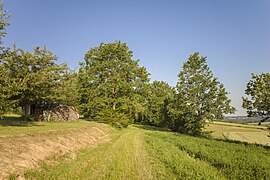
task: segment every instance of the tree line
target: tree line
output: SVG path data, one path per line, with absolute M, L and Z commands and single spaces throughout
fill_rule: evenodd
M 57 57 L 46 48 L 35 47 L 31 53 L 16 47 L 10 48 L 3 46 L 2 39 L 6 34 L 6 28 L 9 24 L 8 16 L 1 3 L 0 8 L 0 40 L 1 44 L 0 61 L 0 115 L 22 106 L 23 113 L 26 119 L 30 119 L 32 114 L 37 107 L 49 108 L 58 105 L 68 105 L 77 107 L 84 117 L 107 123 L 119 127 L 125 127 L 132 123 L 140 123 L 169 128 L 174 131 L 194 135 L 200 135 L 205 123 L 214 119 L 221 119 L 226 114 L 235 112 L 235 108 L 230 105 L 230 100 L 224 86 L 213 74 L 206 62 L 206 57 L 200 56 L 198 52 L 191 54 L 188 60 L 183 65 L 178 75 L 178 82 L 175 88 L 162 81 L 150 81 L 150 75 L 145 67 L 139 66 L 139 60 L 133 60 L 133 53 L 126 44 L 119 41 L 100 45 L 92 48 L 85 54 L 84 62 L 80 62 L 78 72 L 69 69 L 67 64 L 57 64 Z M 252 98 L 243 98 L 243 107 L 247 109 L 248 115 L 262 115 L 269 116 L 270 112 L 270 73 L 263 73 L 259 75 L 252 74 L 252 80 L 248 83 L 246 93 Z

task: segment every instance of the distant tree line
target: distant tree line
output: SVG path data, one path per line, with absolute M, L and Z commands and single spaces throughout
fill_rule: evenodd
M 66 64 L 56 64 L 57 57 L 45 48 L 35 47 L 32 53 L 15 47 L 9 48 L 3 46 L 2 39 L 6 33 L 6 28 L 9 24 L 8 20 L 9 16 L 3 8 L 3 4 L 0 4 L 0 40 L 1 44 L 0 61 L 0 114 L 4 114 L 12 109 L 22 107 L 22 112 L 25 118 L 29 119 L 37 107 L 49 108 L 56 105 L 68 105 L 77 107 L 83 116 L 119 127 L 125 127 L 132 123 L 140 123 L 169 128 L 174 131 L 199 136 L 207 120 L 219 119 L 223 118 L 223 114 L 234 113 L 236 109 L 230 105 L 230 100 L 224 86 L 213 74 L 206 62 L 206 57 L 200 56 L 198 52 L 191 54 L 188 60 L 183 65 L 178 75 L 178 82 L 175 88 L 162 81 L 156 81 L 150 82 L 150 76 L 145 67 L 139 66 L 139 61 L 133 59 L 133 53 L 126 44 L 119 41 L 107 44 L 102 43 L 97 47 L 93 47 L 85 54 L 84 61 L 80 65 L 78 72 L 70 70 Z M 250 116 L 261 115 L 269 116 L 270 103 L 270 76 L 268 72 L 260 75 L 252 74 L 252 79 L 247 86 L 246 94 L 251 96 L 251 99 L 243 98 L 243 106 Z

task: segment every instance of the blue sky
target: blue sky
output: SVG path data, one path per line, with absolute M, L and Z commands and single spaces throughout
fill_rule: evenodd
M 233 104 L 237 109 L 236 115 L 245 115 L 245 111 L 241 107 L 241 96 L 244 96 L 244 91 L 247 83 L 251 77 L 251 73 L 270 72 L 270 0 L 264 0 L 147 0 L 138 0 L 134 1 L 122 0 L 79 0 L 75 1 L 67 0 L 5 0 L 5 7 L 12 15 L 10 21 L 11 25 L 8 29 L 8 33 L 4 41 L 6 46 L 10 46 L 14 43 L 20 48 L 31 51 L 34 46 L 46 46 L 59 57 L 59 62 L 67 62 L 70 68 L 78 68 L 78 62 L 83 61 L 84 54 L 92 47 L 98 46 L 102 42 L 108 43 L 120 40 L 127 43 L 134 54 L 134 59 L 140 59 L 140 65 L 145 66 L 151 75 L 152 80 L 166 80 L 170 85 L 175 86 L 177 82 L 177 75 L 181 69 L 183 62 L 187 60 L 190 54 L 197 51 L 202 55 L 208 57 L 207 62 L 214 74 L 225 85 Z

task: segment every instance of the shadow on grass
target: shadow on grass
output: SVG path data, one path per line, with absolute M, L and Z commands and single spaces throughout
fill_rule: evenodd
M 38 126 L 42 126 L 44 125 L 40 125 L 35 122 L 31 121 L 24 120 L 22 117 L 14 116 L 3 116 L 0 120 L 0 126 L 4 126 L 3 127 L 8 126 L 12 126 L 25 127 Z
M 193 136 L 185 134 L 174 132 L 169 129 L 165 128 L 158 127 L 146 125 L 137 124 L 133 124 L 132 126 L 145 130 L 155 131 L 166 132 L 172 132 L 174 135 L 179 136 L 187 136 L 197 138 L 212 140 L 217 141 L 230 143 L 237 144 L 241 144 L 247 146 L 256 146 L 261 147 L 266 149 L 270 149 L 270 146 L 265 145 L 261 144 L 254 143 L 250 143 L 242 141 L 233 140 L 227 139 L 223 139 L 213 138 L 211 135 L 211 134 L 213 131 L 202 132 L 204 133 L 200 136 Z
M 140 129 L 154 131 L 169 132 L 170 132 L 172 131 L 167 128 L 165 128 L 153 126 L 140 124 L 134 124 L 131 126 L 133 126 Z
M 236 140 L 226 139 L 221 139 L 209 137 L 210 138 L 206 138 L 209 139 L 222 142 L 232 143 L 237 144 L 241 144 L 247 146 L 254 146 L 261 147 L 266 149 L 270 149 L 270 146 L 268 145 L 261 144 L 255 143 L 251 143 L 243 141 Z

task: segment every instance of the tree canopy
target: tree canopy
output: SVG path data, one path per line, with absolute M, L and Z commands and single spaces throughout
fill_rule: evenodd
M 145 115 L 146 116 L 144 121 L 151 125 L 160 126 L 168 126 L 170 122 L 170 118 L 168 110 L 168 106 L 171 102 L 174 96 L 175 92 L 173 88 L 169 86 L 166 82 L 162 81 L 154 81 L 153 83 L 149 84 L 149 88 L 148 93 L 149 93 L 146 99 L 147 99 L 147 109 Z
M 10 25 L 9 23 L 9 19 L 10 15 L 7 12 L 7 10 L 4 10 L 4 4 L 2 1 L 0 4 L 0 44 L 3 44 L 3 42 L 2 38 L 5 37 L 6 33 L 7 35 L 6 28 L 6 27 Z M 2 50 L 2 47 L 1 48 Z
M 230 101 L 227 96 L 228 93 L 225 90 L 224 85 L 219 82 L 218 79 L 213 77 L 213 74 L 206 62 L 206 57 L 200 57 L 197 52 L 189 56 L 188 61 L 183 64 L 183 69 L 178 75 L 179 80 L 176 87 L 177 89 L 177 93 L 173 101 L 170 106 L 170 113 L 172 117 L 173 122 L 171 128 L 175 131 L 195 135 L 200 135 L 203 128 L 206 120 L 210 120 L 223 118 L 223 113 L 233 113 L 236 109 L 230 106 Z
M 138 63 L 139 61 L 132 60 L 133 54 L 126 44 L 119 41 L 107 44 L 101 43 L 99 47 L 92 48 L 85 54 L 85 62 L 81 64 L 79 72 L 79 78 L 81 101 L 81 108 L 84 115 L 94 117 L 118 126 L 125 126 L 132 122 L 136 115 L 142 108 L 141 104 L 142 102 L 140 95 L 143 91 L 145 83 L 149 82 L 148 73 L 144 67 L 140 67 Z
M 247 84 L 245 92 L 246 95 L 249 95 L 246 98 L 242 97 L 243 101 L 242 107 L 246 109 L 249 116 L 265 116 L 269 118 L 270 116 L 270 73 L 261 73 L 260 75 L 252 74 L 252 78 L 251 79 Z
M 30 106 L 38 104 L 44 106 L 53 104 L 57 104 L 61 102 L 64 94 L 60 92 L 62 80 L 64 80 L 66 76 L 68 69 L 66 64 L 57 65 L 55 62 L 57 58 L 53 53 L 45 48 L 43 49 L 36 47 L 33 53 L 28 52 L 21 49 L 14 48 L 12 51 L 6 50 L 1 63 L 1 67 L 3 71 L 1 73 L 1 83 L 4 88 L 1 94 L 6 101 L 13 102 L 15 105 L 24 107 L 24 114 L 29 117 L 30 111 Z
M 236 110 L 231 105 L 224 87 L 213 74 L 206 63 L 206 57 L 200 57 L 198 52 L 190 55 L 189 60 L 183 64 L 183 69 L 178 75 L 179 80 L 176 87 L 176 91 L 165 82 L 161 81 L 156 81 L 150 83 L 149 74 L 145 67 L 139 66 L 139 60 L 133 60 L 133 53 L 126 44 L 118 41 L 109 44 L 102 43 L 97 47 L 91 48 L 85 55 L 84 62 L 80 63 L 79 73 L 69 70 L 66 64 L 56 64 L 57 57 L 50 51 L 45 48 L 35 47 L 33 53 L 15 48 L 12 50 L 1 46 L 0 61 L 0 114 L 2 114 L 10 108 L 23 107 L 25 116 L 29 116 L 32 105 L 47 107 L 60 104 L 76 106 L 80 107 L 81 112 L 84 116 L 89 117 L 121 127 L 125 127 L 132 122 L 142 122 L 157 126 L 168 127 L 175 131 L 195 135 L 200 134 L 206 120 L 210 120 L 223 118 L 223 113 L 232 113 Z M 269 115 L 269 73 L 258 76 L 254 74 L 247 86 L 246 94 L 252 96 L 251 100 L 244 98 L 243 107 L 247 108 L 249 115 Z M 3 2 L 0 5 L 0 44 L 2 44 L 2 39 L 6 33 L 6 28 L 9 24 L 8 20 L 9 16 L 3 8 Z
M 4 51 L 2 50 L 6 49 L 2 46 L 3 44 L 3 36 L 4 38 L 7 33 L 6 31 L 6 27 L 10 25 L 9 22 L 9 18 L 10 16 L 4 8 L 4 4 L 2 1 L 0 4 L 0 116 L 4 113 L 10 108 L 12 103 L 6 101 L 6 96 L 4 92 L 10 91 L 9 90 L 3 83 L 4 79 L 5 70 L 2 65 L 2 58 L 4 55 Z

